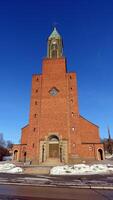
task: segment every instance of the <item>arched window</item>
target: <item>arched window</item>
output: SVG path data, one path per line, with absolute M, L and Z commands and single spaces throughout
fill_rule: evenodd
M 58 136 L 54 135 L 50 135 L 52 136 L 49 136 L 48 140 L 49 138 L 49 141 L 59 141 L 59 140 Z
M 52 50 L 52 58 L 57 58 L 57 50 L 55 49 L 56 50 Z
M 57 54 L 58 46 L 56 41 L 52 41 L 51 46 L 51 57 L 53 58 L 57 58 Z

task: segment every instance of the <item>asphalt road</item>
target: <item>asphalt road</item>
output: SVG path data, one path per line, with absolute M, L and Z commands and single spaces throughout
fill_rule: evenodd
M 69 175 L 63 176 L 59 176 L 41 175 L 36 175 L 18 174 L 0 174 L 0 184 L 21 185 L 41 186 L 61 187 L 65 187 L 86 188 L 96 188 L 96 189 L 101 187 L 102 188 L 113 189 L 113 176 L 112 174 L 104 175 L 95 175 L 79 176 L 81 175 L 75 176 L 67 176 Z
M 24 186 L 6 185 L 0 185 L 0 200 L 113 200 L 113 190 L 102 190 L 84 189 L 66 188 L 62 188 L 54 187 L 56 188 L 46 187 L 42 187 Z
M 60 176 L 38 175 L 16 174 L 0 174 L 0 200 L 53 200 L 104 200 L 113 200 L 113 175 L 111 174 L 105 175 L 101 175 L 73 176 Z

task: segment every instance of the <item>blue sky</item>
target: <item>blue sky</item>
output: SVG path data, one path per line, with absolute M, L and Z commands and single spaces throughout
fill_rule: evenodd
M 68 71 L 76 71 L 78 82 L 79 106 L 81 115 L 100 126 L 100 137 L 107 137 L 107 126 L 109 125 L 111 131 L 111 135 L 113 138 L 113 0 L 97 0 L 93 1 L 89 0 L 56 0 L 58 1 L 50 0 L 29 0 L 25 1 L 19 0 L 1 0 L 0 3 L 0 130 L 4 135 L 5 140 L 9 139 L 16 143 L 19 141 L 22 127 L 28 123 L 31 88 L 31 82 L 32 74 L 37 73 L 41 73 L 41 67 L 42 59 L 46 56 L 47 46 L 47 36 L 51 33 L 54 22 L 63 38 L 64 46 L 64 54 L 67 59 L 67 65 Z

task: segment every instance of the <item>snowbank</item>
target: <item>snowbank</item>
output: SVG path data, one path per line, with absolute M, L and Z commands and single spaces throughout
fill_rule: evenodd
M 112 159 L 113 157 L 113 153 L 112 155 L 110 154 L 106 154 L 105 157 L 107 159 Z
M 20 173 L 24 170 L 21 169 L 23 168 L 17 167 L 13 164 L 9 163 L 5 163 L 5 164 L 0 163 L 0 173 Z
M 55 175 L 82 175 L 95 174 L 106 173 L 113 172 L 113 165 L 99 164 L 88 165 L 84 164 L 76 164 L 78 165 L 74 165 L 68 166 L 70 165 L 61 166 L 57 166 L 52 168 L 50 172 L 50 174 Z

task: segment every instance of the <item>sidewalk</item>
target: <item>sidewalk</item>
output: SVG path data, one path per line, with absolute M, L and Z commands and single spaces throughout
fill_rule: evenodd
M 18 185 L 22 186 L 22 185 L 26 186 L 43 187 L 51 187 L 56 188 L 54 187 L 65 188 L 74 188 L 91 189 L 107 189 L 113 190 L 113 175 L 100 175 L 82 176 L 56 176 L 42 175 L 38 175 L 20 174 L 0 174 L 0 185 Z

